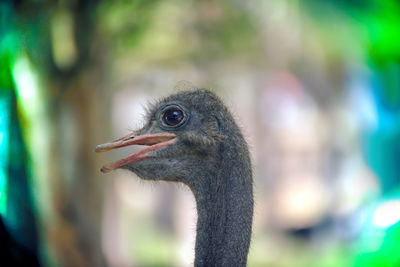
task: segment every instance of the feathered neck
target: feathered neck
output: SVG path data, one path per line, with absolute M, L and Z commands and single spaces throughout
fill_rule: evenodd
M 222 146 L 219 152 L 220 158 L 206 171 L 196 174 L 195 182 L 190 186 L 196 198 L 198 216 L 194 266 L 246 266 L 247 258 L 251 236 L 253 209 L 252 174 L 249 156 L 246 148 L 244 152 L 240 153 L 240 150 L 232 149 L 227 146 Z

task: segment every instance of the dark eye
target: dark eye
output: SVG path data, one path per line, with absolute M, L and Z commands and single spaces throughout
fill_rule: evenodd
M 182 122 L 184 118 L 184 114 L 183 111 L 176 107 L 170 107 L 163 112 L 162 117 L 162 122 L 167 126 L 177 126 Z

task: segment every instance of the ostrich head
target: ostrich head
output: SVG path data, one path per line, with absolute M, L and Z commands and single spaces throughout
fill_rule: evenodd
M 172 95 L 153 105 L 148 111 L 146 123 L 143 128 L 117 140 L 96 147 L 95 151 L 99 152 L 132 145 L 147 145 L 143 149 L 122 159 L 103 167 L 101 172 L 108 172 L 118 168 L 128 169 L 134 172 L 143 179 L 179 181 L 190 185 L 194 173 L 205 173 L 213 166 L 217 167 L 222 159 L 219 154 L 222 144 L 238 147 L 243 146 L 243 140 L 230 114 L 216 95 L 207 90 L 197 90 L 195 91 L 187 91 Z
M 216 95 L 206 89 L 181 92 L 167 97 L 149 109 L 145 126 L 139 130 L 119 139 L 96 147 L 97 152 L 133 145 L 145 145 L 146 147 L 141 150 L 113 163 L 107 165 L 102 168 L 102 172 L 108 172 L 118 168 L 128 169 L 144 179 L 174 181 L 182 182 L 189 186 L 195 196 L 198 213 L 195 266 L 245 266 L 250 241 L 253 210 L 252 174 L 249 154 L 245 140 L 227 108 L 223 104 Z

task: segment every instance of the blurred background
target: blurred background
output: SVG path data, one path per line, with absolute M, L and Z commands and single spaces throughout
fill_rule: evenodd
M 212 89 L 222 98 L 238 120 L 250 146 L 254 168 L 256 207 L 248 266 L 305 267 L 394 267 L 400 265 L 400 4 L 397 0 L 331 1 L 305 0 L 196 1 L 180 0 L 163 1 L 155 0 L 16 0 L 0 2 L 0 211 L 3 227 L 14 246 L 34 257 L 44 266 L 191 266 L 193 262 L 196 215 L 194 197 L 184 185 L 140 181 L 134 174 L 118 170 L 105 176 L 98 171 L 102 165 L 127 154 L 128 150 L 99 154 L 93 153 L 93 146 L 126 134 L 142 124 L 146 104 L 174 92 L 194 86 Z

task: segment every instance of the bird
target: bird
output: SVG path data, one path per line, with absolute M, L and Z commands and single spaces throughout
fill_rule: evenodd
M 252 232 L 253 208 L 254 204 L 253 195 L 253 180 L 251 160 L 248 146 L 243 135 L 232 114 L 216 94 L 207 89 L 192 89 L 177 92 L 164 98 L 153 104 L 148 108 L 143 127 L 138 130 L 116 140 L 96 146 L 95 151 L 102 152 L 133 145 L 145 145 L 142 149 L 126 157 L 102 167 L 101 172 L 107 173 L 116 169 L 121 169 L 131 171 L 144 180 L 161 180 L 173 182 L 180 182 L 188 186 L 194 195 L 196 204 L 197 217 L 194 266 L 246 266 Z

